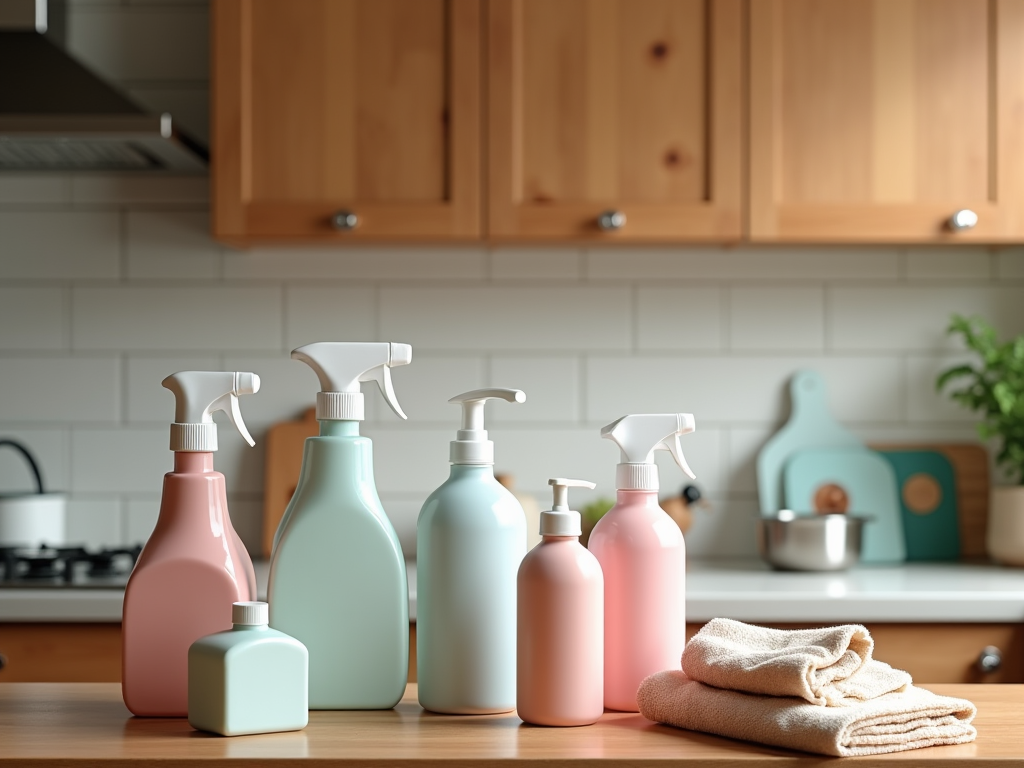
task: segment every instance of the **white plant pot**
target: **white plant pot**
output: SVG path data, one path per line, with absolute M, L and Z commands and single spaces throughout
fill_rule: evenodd
M 1016 486 L 997 486 L 992 488 L 990 511 L 987 533 L 987 550 L 992 559 L 1004 565 L 1024 567 L 1024 485 Z

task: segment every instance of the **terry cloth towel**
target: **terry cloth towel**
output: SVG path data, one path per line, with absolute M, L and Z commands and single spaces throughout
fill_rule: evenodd
M 873 640 L 865 627 L 857 625 L 805 630 L 781 630 L 754 626 L 728 619 L 716 618 L 706 624 L 686 645 L 682 658 L 682 669 L 690 679 L 719 688 L 758 694 L 801 697 L 811 704 L 830 706 L 852 706 L 885 694 L 906 690 L 912 683 L 911 675 L 872 658 Z
M 688 679 L 683 671 L 669 670 L 645 678 L 639 689 L 637 699 L 641 714 L 648 719 L 675 726 L 763 744 L 835 756 L 871 755 L 932 746 L 966 743 L 975 740 L 977 730 L 970 724 L 976 713 L 974 705 L 965 700 L 943 697 L 913 686 L 902 692 L 892 693 L 852 706 L 828 707 L 811 704 L 796 698 L 755 695 L 716 688 Z

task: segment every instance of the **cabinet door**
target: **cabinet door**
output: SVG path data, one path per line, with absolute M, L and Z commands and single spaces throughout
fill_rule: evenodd
M 741 4 L 739 0 L 491 0 L 488 5 L 489 87 L 488 220 L 491 239 L 646 241 L 735 240 L 741 236 Z M 624 213 L 624 224 L 608 216 L 603 230 L 599 219 L 606 210 Z
M 763 241 L 995 242 L 1024 238 L 1024 2 L 1017 0 L 755 0 L 751 3 L 750 238 Z M 950 224 L 953 213 L 965 209 L 977 215 L 976 227 L 959 230 Z
M 239 245 L 268 241 L 344 242 L 355 241 L 478 237 L 480 232 L 480 0 L 218 0 L 213 5 L 213 204 L 215 237 Z

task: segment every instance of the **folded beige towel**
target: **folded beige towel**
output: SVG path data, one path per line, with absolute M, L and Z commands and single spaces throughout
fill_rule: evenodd
M 777 696 L 797 696 L 813 704 L 832 706 L 850 706 L 889 693 L 905 690 L 913 682 L 910 675 L 871 658 L 873 641 L 866 628 L 857 624 L 810 630 L 781 630 L 754 626 L 728 619 L 716 618 L 706 624 L 686 645 L 682 659 L 682 668 L 690 679 L 719 688 Z
M 643 681 L 637 695 L 640 712 L 645 718 L 675 726 L 753 742 L 835 756 L 871 755 L 932 746 L 965 743 L 975 740 L 976 730 L 971 724 L 976 712 L 974 705 L 965 700 L 939 696 L 925 690 L 911 686 L 902 692 L 892 693 L 852 706 L 828 707 L 811 704 L 796 698 L 755 695 L 716 688 L 688 679 L 682 671 L 671 670 L 654 674 Z

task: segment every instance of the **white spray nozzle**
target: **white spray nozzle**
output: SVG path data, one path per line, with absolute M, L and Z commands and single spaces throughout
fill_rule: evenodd
M 684 473 L 692 479 L 697 479 L 684 458 L 678 436 L 696 431 L 693 414 L 674 413 L 670 414 L 636 414 L 623 417 L 601 429 L 601 436 L 612 440 L 620 447 L 621 461 L 617 468 L 617 488 L 625 490 L 655 490 L 659 488 L 657 467 L 654 463 L 654 453 L 658 450 L 668 450 Z
M 568 488 L 575 487 L 592 489 L 596 487 L 594 483 L 587 481 L 562 478 L 551 478 L 548 483 L 553 487 L 553 510 L 542 512 L 540 518 L 540 535 L 545 536 L 581 536 L 581 517 L 579 512 L 571 510 L 568 505 Z
M 257 374 L 249 372 L 184 371 L 173 374 L 162 381 L 162 385 L 174 393 L 176 399 L 175 422 L 171 426 L 171 436 L 170 447 L 172 451 L 205 452 L 218 450 L 217 430 L 211 414 L 219 410 L 224 411 L 237 430 L 250 446 L 256 445 L 243 422 L 237 396 L 256 393 L 260 387 L 260 379 Z
M 409 364 L 412 359 L 412 348 L 408 344 L 384 342 L 317 342 L 294 349 L 290 356 L 309 365 L 318 377 L 322 389 L 317 396 L 316 419 L 321 420 L 362 420 L 364 416 L 364 402 L 360 384 L 364 382 L 375 381 L 387 403 L 400 418 L 407 418 L 397 400 L 390 373 L 392 367 Z
M 484 424 L 484 410 L 487 400 L 500 399 L 508 402 L 523 403 L 526 399 L 525 393 L 520 390 L 503 388 L 491 388 L 470 391 L 451 398 L 448 402 L 463 405 L 462 428 L 458 431 L 456 440 L 451 442 L 450 461 L 455 464 L 493 464 L 493 442 L 489 440 Z

